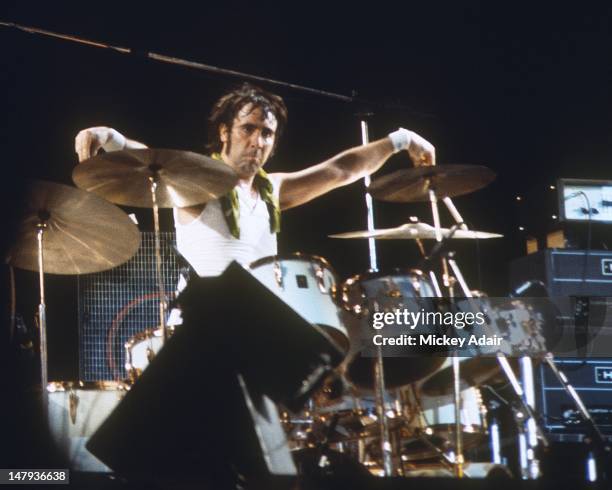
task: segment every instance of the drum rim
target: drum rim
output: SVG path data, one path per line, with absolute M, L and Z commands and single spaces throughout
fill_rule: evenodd
M 130 348 L 134 346 L 137 342 L 145 340 L 156 337 L 161 337 L 161 327 L 156 327 L 154 328 L 149 328 L 141 331 L 129 337 L 124 344 L 124 348 Z M 159 332 L 159 334 L 156 333 Z
M 158 326 L 154 328 L 149 328 L 136 333 L 129 338 L 124 344 L 124 349 L 130 349 L 135 346 L 137 342 L 145 341 L 152 338 L 162 338 L 162 328 Z M 169 335 L 173 334 L 175 329 L 174 326 L 166 326 Z
M 367 279 L 373 279 L 391 276 L 399 276 L 414 275 L 425 278 L 427 281 L 431 282 L 427 275 L 420 269 L 414 268 L 401 268 L 398 267 L 379 271 L 368 271 L 364 273 L 354 275 L 348 278 L 339 284 L 339 287 L 344 287 L 348 282 L 355 283 L 361 282 Z
M 425 279 L 433 289 L 433 283 L 422 270 L 415 268 L 401 268 L 397 267 L 378 271 L 370 271 L 363 273 L 354 275 L 332 287 L 332 298 L 336 305 L 348 313 L 362 317 L 362 312 L 357 313 L 349 306 L 347 302 L 342 299 L 344 294 L 348 293 L 350 287 L 357 285 L 361 288 L 361 294 L 364 299 L 365 295 L 362 284 L 368 280 L 393 276 L 400 276 L 402 277 L 411 276 Z
M 47 384 L 47 390 L 49 393 L 62 392 L 66 392 L 78 390 L 91 391 L 95 390 L 102 391 L 126 391 L 129 389 L 129 385 L 123 381 L 106 380 L 92 381 L 79 381 L 63 381 L 49 381 Z
M 261 266 L 276 262 L 285 261 L 308 261 L 318 263 L 331 271 L 336 279 L 337 275 L 334 269 L 331 265 L 328 260 L 321 256 L 299 252 L 294 252 L 287 254 L 279 254 L 262 257 L 254 261 L 249 264 L 249 269 L 255 269 Z

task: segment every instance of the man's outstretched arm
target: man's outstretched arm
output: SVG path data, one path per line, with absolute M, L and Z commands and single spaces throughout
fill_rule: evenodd
M 435 165 L 435 149 L 433 145 L 416 133 L 400 128 L 389 136 L 365 145 L 346 150 L 323 162 L 300 171 L 288 173 L 277 173 L 273 175 L 280 183 L 280 209 L 286 209 L 304 204 L 334 189 L 351 183 L 378 170 L 388 159 L 394 153 L 406 150 L 415 165 Z

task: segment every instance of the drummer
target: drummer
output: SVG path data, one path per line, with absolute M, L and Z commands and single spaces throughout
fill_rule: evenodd
M 363 146 L 348 149 L 320 163 L 295 172 L 267 174 L 263 168 L 275 149 L 287 120 L 287 109 L 281 97 L 247 83 L 221 97 L 214 105 L 209 118 L 208 149 L 212 157 L 223 161 L 235 170 L 239 177 L 239 183 L 227 195 L 202 205 L 174 210 L 177 246 L 179 251 L 200 276 L 215 276 L 221 274 L 233 259 L 245 266 L 261 257 L 275 255 L 277 251 L 277 234 L 280 230 L 280 212 L 306 203 L 334 189 L 351 183 L 378 170 L 392 154 L 406 150 L 415 165 L 435 165 L 435 150 L 433 145 L 413 131 L 401 128 L 380 139 Z M 143 144 L 126 137 L 111 127 L 92 127 L 80 131 L 75 138 L 75 150 L 80 161 L 92 157 L 101 149 L 108 151 L 148 148 Z

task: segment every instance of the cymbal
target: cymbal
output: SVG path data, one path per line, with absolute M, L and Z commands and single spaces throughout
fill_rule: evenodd
M 495 173 L 485 166 L 471 165 L 445 164 L 447 165 L 423 166 L 400 170 L 372 181 L 368 190 L 373 197 L 384 201 L 395 202 L 429 202 L 429 190 L 434 189 L 439 198 L 459 196 L 473 192 L 486 186 L 495 179 Z
M 109 269 L 129 260 L 136 252 L 140 244 L 140 234 L 137 227 L 120 208 L 95 195 L 76 188 L 52 182 L 34 181 L 28 190 L 26 198 L 26 208 L 14 243 L 7 256 L 7 262 L 15 267 L 35 271 L 39 270 L 38 259 L 37 225 L 43 218 L 45 225 L 43 237 L 44 272 L 56 274 L 78 274 L 91 273 Z
M 328 236 L 332 238 L 347 239 L 364 238 L 387 239 L 436 239 L 435 227 L 425 223 L 407 223 L 395 228 L 349 232 L 330 235 Z M 478 231 L 457 229 L 452 235 L 451 239 L 487 239 L 504 237 L 500 234 Z M 446 236 L 450 233 L 450 229 L 446 228 L 441 228 L 442 237 Z
M 194 152 L 164 149 L 137 149 L 111 152 L 100 154 L 81 163 L 73 170 L 73 180 L 78 187 L 97 194 L 116 204 L 147 208 L 152 207 L 150 176 L 157 176 L 156 198 L 159 208 L 184 207 L 202 204 L 226 194 L 238 183 L 238 176 L 232 168 L 223 162 Z

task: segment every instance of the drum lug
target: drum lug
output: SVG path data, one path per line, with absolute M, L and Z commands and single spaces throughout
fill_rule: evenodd
M 284 289 L 283 282 L 283 278 L 281 265 L 279 261 L 275 261 L 273 267 L 274 274 L 276 283 L 277 283 L 278 287 L 282 290 Z
M 79 402 L 79 398 L 77 394 L 73 391 L 71 390 L 70 394 L 69 395 L 69 411 L 70 419 L 73 425 L 76 424 L 77 409 Z
M 326 288 L 325 289 L 324 278 L 324 272 L 322 268 L 318 265 L 314 266 L 315 271 L 315 275 L 318 286 L 322 294 L 328 294 L 328 292 Z
M 152 361 L 155 356 L 155 353 L 149 346 L 146 351 L 146 356 L 149 363 Z

